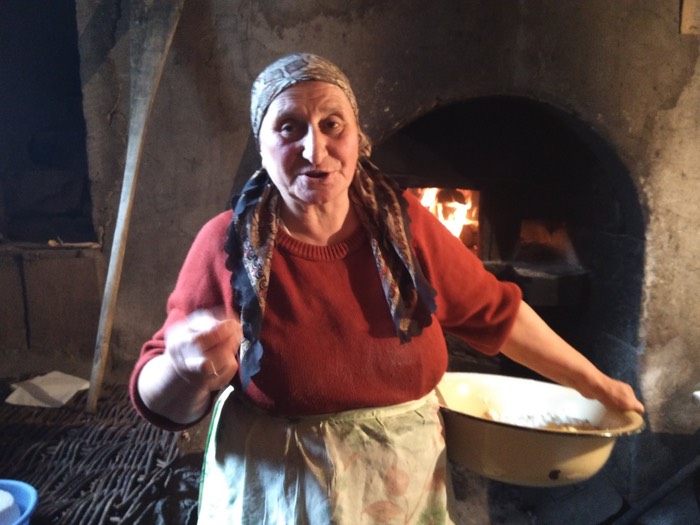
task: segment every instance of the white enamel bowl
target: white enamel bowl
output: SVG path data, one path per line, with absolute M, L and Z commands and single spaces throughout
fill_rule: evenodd
M 644 427 L 644 419 L 634 411 L 622 412 L 608 409 L 597 401 L 586 399 L 573 389 L 541 381 L 491 374 L 456 372 L 447 372 L 438 386 L 437 390 L 445 426 L 445 434 L 448 458 L 456 463 L 487 478 L 509 483 L 528 486 L 547 487 L 576 483 L 592 477 L 604 466 L 618 437 L 640 432 Z M 556 423 L 553 428 L 542 428 L 549 422 Z M 569 425 L 562 429 L 561 424 Z

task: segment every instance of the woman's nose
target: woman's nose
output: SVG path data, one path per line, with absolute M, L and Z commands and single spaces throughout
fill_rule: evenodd
M 309 127 L 302 144 L 303 149 L 302 156 L 312 164 L 315 165 L 319 165 L 327 153 L 326 146 L 326 138 L 321 131 L 314 127 Z

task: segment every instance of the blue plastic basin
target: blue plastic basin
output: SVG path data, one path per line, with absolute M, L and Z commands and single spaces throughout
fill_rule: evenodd
M 5 479 L 0 479 L 0 490 L 3 490 L 11 494 L 19 508 L 21 514 L 19 519 L 11 525 L 29 525 L 31 516 L 35 510 L 38 500 L 38 494 L 36 489 L 31 485 L 21 481 Z

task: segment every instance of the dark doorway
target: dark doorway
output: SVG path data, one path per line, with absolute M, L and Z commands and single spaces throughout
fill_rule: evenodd
M 0 242 L 44 244 L 49 241 L 63 243 L 96 241 L 93 225 L 85 140 L 86 136 L 82 105 L 75 4 L 72 0 L 5 0 L 0 3 Z

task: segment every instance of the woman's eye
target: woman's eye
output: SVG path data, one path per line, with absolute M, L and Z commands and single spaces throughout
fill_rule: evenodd
M 342 122 L 338 120 L 334 119 L 332 119 L 325 122 L 325 129 L 329 132 L 335 133 L 339 133 L 342 129 Z
M 295 140 L 299 138 L 303 133 L 303 126 L 296 122 L 292 121 L 287 121 L 282 123 L 278 128 L 279 133 L 286 139 Z

